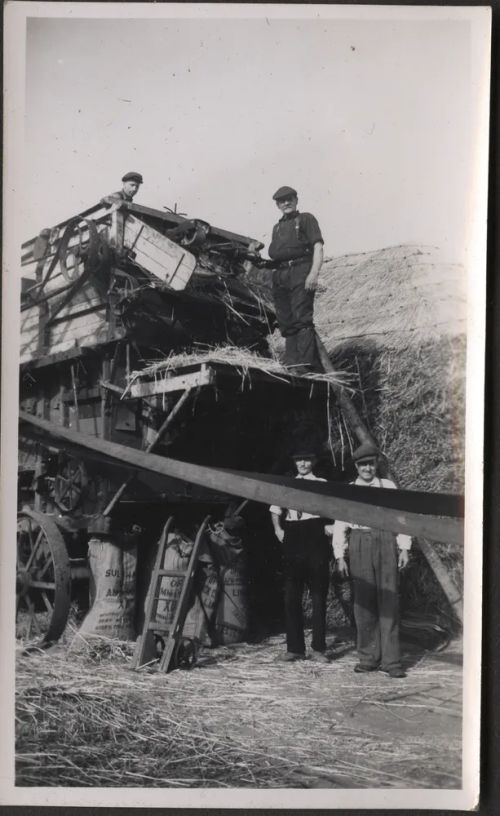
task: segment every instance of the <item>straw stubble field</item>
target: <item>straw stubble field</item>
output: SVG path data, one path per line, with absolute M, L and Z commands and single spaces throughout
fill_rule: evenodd
M 286 665 L 275 660 L 283 648 L 283 636 L 272 637 L 259 644 L 242 644 L 203 651 L 197 668 L 163 675 L 154 669 L 130 670 L 130 644 L 110 643 L 101 648 L 75 654 L 60 645 L 52 651 L 18 655 L 16 715 L 17 725 L 16 785 L 24 786 L 140 787 L 369 788 L 452 788 L 460 786 L 461 758 L 461 646 L 457 640 L 441 652 L 414 651 L 405 657 L 410 670 L 406 679 L 395 681 L 382 674 L 358 675 L 353 672 L 355 655 L 349 635 L 330 643 L 328 666 L 308 660 Z

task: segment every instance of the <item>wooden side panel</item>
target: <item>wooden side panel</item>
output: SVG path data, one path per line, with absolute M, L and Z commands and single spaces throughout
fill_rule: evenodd
M 82 312 L 97 308 L 104 308 L 106 304 L 102 295 L 98 293 L 94 286 L 88 285 L 74 295 L 69 303 L 59 311 L 56 318 L 58 321 L 63 318 L 73 317 Z M 58 305 L 64 297 L 64 294 L 50 300 L 50 305 L 51 311 L 56 310 Z
M 50 353 L 53 354 L 70 349 L 78 345 L 91 345 L 97 341 L 97 335 L 107 330 L 108 324 L 105 305 L 101 305 L 88 312 L 78 315 L 71 315 L 66 319 L 57 322 L 50 327 L 49 336 Z M 34 307 L 23 313 L 21 324 L 20 353 L 20 362 L 24 363 L 40 355 L 39 338 L 40 325 L 39 320 L 39 307 Z
M 62 350 L 61 346 L 69 342 L 70 345 L 74 345 L 76 341 L 80 341 L 84 340 L 87 345 L 92 344 L 95 335 L 107 326 L 106 316 L 106 312 L 105 308 L 101 308 L 89 313 L 56 323 L 50 328 L 50 339 L 51 351 L 54 352 Z
M 125 220 L 124 237 L 124 246 L 129 248 L 135 261 L 147 270 L 176 290 L 183 290 L 189 281 L 196 265 L 196 258 L 186 249 L 173 242 L 156 230 L 141 222 L 130 214 Z
M 36 306 L 30 309 L 25 311 L 21 314 L 20 337 L 20 362 L 23 363 L 37 356 L 39 343 L 39 331 L 40 321 L 39 319 L 40 307 Z

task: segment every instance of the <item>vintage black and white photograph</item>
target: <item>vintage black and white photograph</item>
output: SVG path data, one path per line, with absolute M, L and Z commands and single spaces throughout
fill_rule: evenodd
M 489 9 L 441 7 L 10 2 L 6 7 L 4 207 L 1 580 L 3 747 L 0 801 L 15 804 L 293 807 L 473 808 L 478 797 L 481 615 L 483 389 L 490 29 Z

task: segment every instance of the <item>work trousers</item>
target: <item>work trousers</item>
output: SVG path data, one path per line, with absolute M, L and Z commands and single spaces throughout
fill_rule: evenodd
M 312 649 L 322 652 L 326 647 L 325 635 L 326 625 L 326 605 L 329 582 L 329 562 L 331 549 L 323 528 L 324 522 L 317 518 L 290 522 L 285 522 L 284 551 L 285 605 L 287 651 L 299 654 L 305 654 L 305 648 L 302 601 L 305 585 L 310 589 L 312 605 Z
M 305 290 L 305 281 L 309 273 L 311 265 L 310 259 L 306 259 L 285 267 L 274 270 L 273 279 L 273 294 L 276 316 L 281 333 L 285 340 L 285 365 L 293 367 L 292 371 L 298 374 L 323 370 L 318 356 L 315 331 L 313 323 L 314 299 L 315 292 Z
M 357 647 L 360 663 L 369 668 L 379 667 L 384 670 L 400 666 L 399 629 L 399 585 L 397 545 L 393 533 L 375 530 L 360 530 L 352 529 L 349 548 L 350 569 L 353 581 L 354 613 L 357 631 Z

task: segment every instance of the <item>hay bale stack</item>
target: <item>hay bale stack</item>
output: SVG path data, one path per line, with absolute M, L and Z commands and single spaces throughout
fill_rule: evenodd
M 466 318 L 465 275 L 463 266 L 442 262 L 436 249 L 407 245 L 326 260 L 322 270 L 315 310 L 316 326 L 335 366 L 348 369 L 358 377 L 358 389 L 352 398 L 386 456 L 392 474 L 401 487 L 436 492 L 464 492 L 464 457 Z M 448 612 L 444 595 L 419 553 L 405 582 L 408 590 L 405 600 L 411 605 Z M 462 585 L 462 555 L 443 543 L 438 548 L 458 586 Z M 338 447 L 347 441 L 338 439 Z

